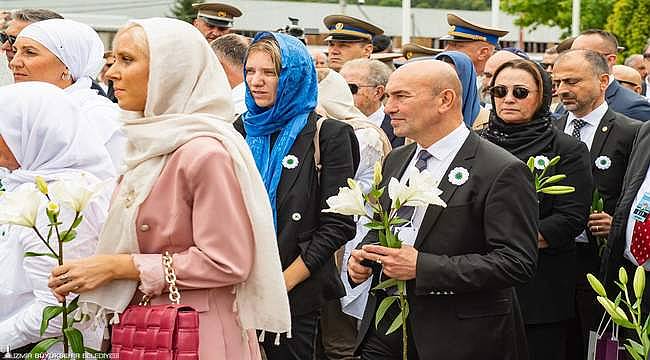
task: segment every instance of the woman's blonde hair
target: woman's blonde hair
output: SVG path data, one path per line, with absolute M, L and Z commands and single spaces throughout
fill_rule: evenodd
M 280 75 L 282 65 L 281 56 L 281 51 L 278 43 L 273 37 L 269 36 L 261 39 L 250 46 L 246 55 L 246 59 L 254 52 L 261 52 L 265 53 L 270 56 L 275 68 L 276 75 L 279 77 Z
M 118 37 L 123 34 L 130 32 L 132 36 L 135 41 L 135 45 L 149 58 L 149 47 L 147 37 L 145 32 L 142 26 L 136 23 L 128 23 L 128 24 L 119 29 L 116 34 L 113 40 L 113 49 L 115 49 L 115 45 Z

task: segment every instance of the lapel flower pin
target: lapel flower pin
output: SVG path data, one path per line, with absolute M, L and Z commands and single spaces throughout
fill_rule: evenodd
M 448 176 L 448 181 L 454 185 L 458 186 L 462 185 L 467 182 L 468 178 L 469 178 L 469 174 L 468 170 L 463 167 L 457 167 L 450 171 L 450 172 Z
M 550 161 L 547 156 L 539 155 L 534 157 L 534 167 L 538 170 L 543 170 L 549 165 Z
M 610 168 L 611 164 L 611 159 L 607 156 L 602 155 L 598 157 L 595 161 L 595 166 L 600 170 L 606 170 Z
M 288 169 L 293 169 L 297 167 L 299 163 L 299 162 L 298 158 L 294 155 L 290 154 L 284 157 L 282 161 L 282 166 Z

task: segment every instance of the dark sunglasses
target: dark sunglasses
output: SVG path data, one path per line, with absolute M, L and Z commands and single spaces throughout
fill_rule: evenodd
M 643 55 L 644 59 L 650 59 L 650 53 L 644 53 Z
M 12 36 L 8 35 L 4 32 L 0 32 L 0 44 L 4 44 L 7 40 L 12 47 L 16 40 L 16 36 Z
M 503 85 L 497 85 L 499 86 L 494 86 L 490 88 L 490 94 L 495 98 L 503 98 L 508 95 L 509 88 Z M 523 99 L 527 98 L 532 91 L 524 87 L 520 86 L 514 86 L 512 90 L 513 96 L 518 99 Z
M 348 85 L 352 94 L 354 95 L 358 92 L 360 87 L 375 87 L 377 86 L 369 85 L 361 85 L 352 83 L 348 83 Z
M 633 82 L 629 81 L 622 80 L 616 79 L 619 83 L 624 84 L 626 84 L 632 86 L 632 87 L 641 86 L 640 84 L 637 84 Z

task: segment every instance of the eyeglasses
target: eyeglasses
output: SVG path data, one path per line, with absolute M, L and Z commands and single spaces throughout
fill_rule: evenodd
M 7 40 L 12 47 L 16 40 L 16 36 L 7 35 L 5 32 L 0 32 L 0 44 L 4 44 Z
M 643 55 L 644 59 L 650 59 L 650 53 L 644 53 Z
M 348 83 L 348 85 L 352 94 L 354 95 L 358 92 L 360 87 L 377 87 L 373 85 L 361 85 L 352 83 Z
M 497 85 L 499 86 L 494 86 L 490 88 L 490 94 L 495 98 L 503 98 L 508 95 L 509 88 L 503 85 Z M 512 93 L 514 97 L 521 100 L 527 98 L 530 93 L 534 92 L 522 86 L 513 86 Z

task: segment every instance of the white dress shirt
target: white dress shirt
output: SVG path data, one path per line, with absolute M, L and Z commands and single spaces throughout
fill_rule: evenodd
M 432 155 L 427 161 L 427 166 L 426 170 L 430 172 L 436 180 L 440 183 L 444 181 L 448 181 L 445 176 L 451 163 L 469 135 L 470 131 L 462 122 L 455 130 L 425 149 L 418 143 L 415 153 L 408 166 L 414 168 L 421 150 L 426 150 Z M 416 237 L 425 215 L 427 206 L 416 207 L 411 220 L 410 226 L 406 226 L 399 228 L 400 238 L 404 243 L 411 245 L 415 243 Z M 400 181 L 406 181 L 405 177 L 408 172 L 408 167 Z
M 247 111 L 247 108 L 245 102 L 245 98 L 246 86 L 244 82 L 243 82 L 233 88 L 232 89 L 232 99 L 234 104 L 234 108 L 235 116 L 239 116 Z
M 602 118 L 608 110 L 608 105 L 604 100 L 603 103 L 591 112 L 582 118 L 586 123 L 581 129 L 580 134 L 580 140 L 587 145 L 587 147 L 591 150 L 594 137 Z M 572 135 L 574 127 L 573 120 L 577 118 L 572 112 L 568 112 L 567 121 L 564 130 L 567 135 Z M 581 243 L 589 243 L 586 231 L 584 231 L 574 239 L 575 241 Z
M 627 220 L 626 235 L 626 247 L 624 253 L 624 257 L 628 260 L 635 265 L 639 265 L 634 257 L 631 252 L 631 248 L 632 238 L 635 222 L 634 214 L 634 210 L 639 202 L 643 197 L 646 192 L 650 193 L 650 168 L 649 168 L 645 178 L 638 191 L 633 203 Z M 643 265 L 646 271 L 650 271 L 650 262 L 647 262 Z
M 375 125 L 380 128 L 386 115 L 384 111 L 384 105 L 382 104 L 378 110 L 372 114 L 368 116 L 368 120 Z

